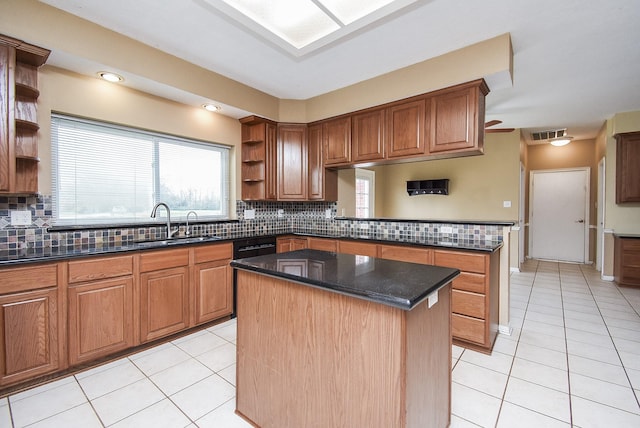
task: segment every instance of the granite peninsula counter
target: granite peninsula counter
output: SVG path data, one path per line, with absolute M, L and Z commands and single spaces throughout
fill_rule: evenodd
M 232 266 L 237 270 L 238 318 L 237 353 L 237 412 L 255 425 L 264 427 L 337 426 L 397 427 L 447 427 L 450 421 L 451 309 L 451 282 L 460 272 L 456 269 L 314 250 L 300 250 L 233 261 Z

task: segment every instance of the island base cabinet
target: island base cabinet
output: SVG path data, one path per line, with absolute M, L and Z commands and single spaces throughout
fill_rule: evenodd
M 93 360 L 133 346 L 133 282 L 132 277 L 98 281 L 83 285 L 69 287 L 69 364 L 74 365 Z
M 8 295 L 0 297 L 0 331 L 2 335 L 0 358 L 0 385 L 7 385 L 49 373 L 59 369 L 57 288 L 44 289 Z
M 238 269 L 237 276 L 238 309 L 237 344 L 237 413 L 255 425 L 263 428 L 324 427 L 416 428 L 449 426 L 451 378 L 450 284 L 439 290 L 439 302 L 430 308 L 425 302 L 409 311 Z
M 168 269 L 141 274 L 140 287 L 140 322 L 141 342 L 146 342 L 186 329 L 189 325 L 188 287 L 189 287 L 187 266 Z

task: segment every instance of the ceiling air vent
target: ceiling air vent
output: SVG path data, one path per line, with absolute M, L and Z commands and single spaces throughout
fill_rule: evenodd
M 533 141 L 548 140 L 555 138 L 565 136 L 566 128 L 563 129 L 553 130 L 534 132 L 531 133 L 531 137 Z

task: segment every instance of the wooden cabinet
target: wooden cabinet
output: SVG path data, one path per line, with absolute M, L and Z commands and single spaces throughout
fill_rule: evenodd
M 376 109 L 366 110 L 352 115 L 351 123 L 352 129 L 352 161 L 355 163 L 384 159 L 385 155 L 385 109 L 380 108 Z
M 398 245 L 394 245 L 380 244 L 378 247 L 378 257 L 386 259 L 425 264 L 433 264 L 433 252 L 431 249 Z
M 615 136 L 617 141 L 616 150 L 616 204 L 634 202 L 640 202 L 640 132 L 618 134 Z
M 233 255 L 232 243 L 227 243 L 207 246 L 193 247 L 194 257 L 193 278 L 193 291 L 192 326 L 214 320 L 231 314 L 233 310 L 233 300 L 232 269 L 229 264 Z
M 277 162 L 276 129 L 275 122 L 254 116 L 250 116 L 240 120 L 242 136 L 241 149 L 241 166 L 242 200 L 275 200 L 277 196 Z
M 331 166 L 348 165 L 351 161 L 351 116 L 340 116 L 326 121 L 322 123 L 323 131 L 323 145 L 324 163 L 326 167 Z
M 619 285 L 640 286 L 640 236 L 615 236 L 614 253 L 614 279 Z
M 307 240 L 307 248 L 317 250 L 327 251 L 332 252 L 336 252 L 338 247 L 338 242 L 334 239 L 323 238 L 309 237 Z
M 395 104 L 386 109 L 387 155 L 388 158 L 399 158 L 415 156 L 422 156 L 426 154 L 425 135 L 429 135 L 429 129 L 428 125 L 431 119 L 425 99 L 419 99 L 417 100 Z
M 37 193 L 38 189 L 37 177 L 38 159 L 37 137 L 39 128 L 37 119 L 38 79 L 38 68 L 46 62 L 50 51 L 0 34 L 0 193 Z
M 56 263 L 45 264 L 25 267 L 2 269 L 0 273 L 2 277 L 0 284 L 0 386 L 12 384 L 66 368 L 64 352 L 65 348 L 64 314 L 61 309 L 65 291 L 60 284 L 63 274 Z
M 308 175 L 307 132 L 307 125 L 301 124 L 278 124 L 278 200 L 307 200 Z
M 491 352 L 498 331 L 499 279 L 499 253 L 493 253 L 489 254 L 435 249 L 433 264 L 437 266 L 450 267 L 459 269 L 462 273 L 452 282 L 452 332 L 454 343 L 484 352 Z
M 341 254 L 342 253 L 367 256 L 372 257 L 377 257 L 378 250 L 377 248 L 377 244 L 364 242 L 355 240 L 340 240 L 338 250 Z
M 277 253 L 281 253 L 285 252 L 294 251 L 307 248 L 307 238 L 297 237 L 278 237 L 276 243 Z
M 96 359 L 116 352 L 134 346 L 133 305 L 134 264 L 132 255 L 125 256 L 101 257 L 68 262 L 68 322 L 69 364 L 75 365 Z
M 325 168 L 323 157 L 323 126 L 319 124 L 308 126 L 308 199 L 312 200 L 337 201 L 337 171 Z
M 189 248 L 143 252 L 140 256 L 140 341 L 144 342 L 156 339 L 184 329 L 189 326 Z
M 457 86 L 453 89 L 443 90 L 431 95 L 428 101 L 431 105 L 430 110 L 431 124 L 429 140 L 429 153 L 432 155 L 445 153 L 450 154 L 479 154 L 483 152 L 484 134 L 485 96 L 488 92 L 488 88 L 484 80 L 480 80 Z

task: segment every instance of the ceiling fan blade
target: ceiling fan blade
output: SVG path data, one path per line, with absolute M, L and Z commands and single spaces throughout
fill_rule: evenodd
M 492 120 L 485 123 L 485 128 L 486 128 L 497 125 L 503 122 L 500 120 Z
M 485 133 L 507 133 L 511 132 L 515 130 L 515 128 L 497 128 L 495 129 L 485 129 Z

